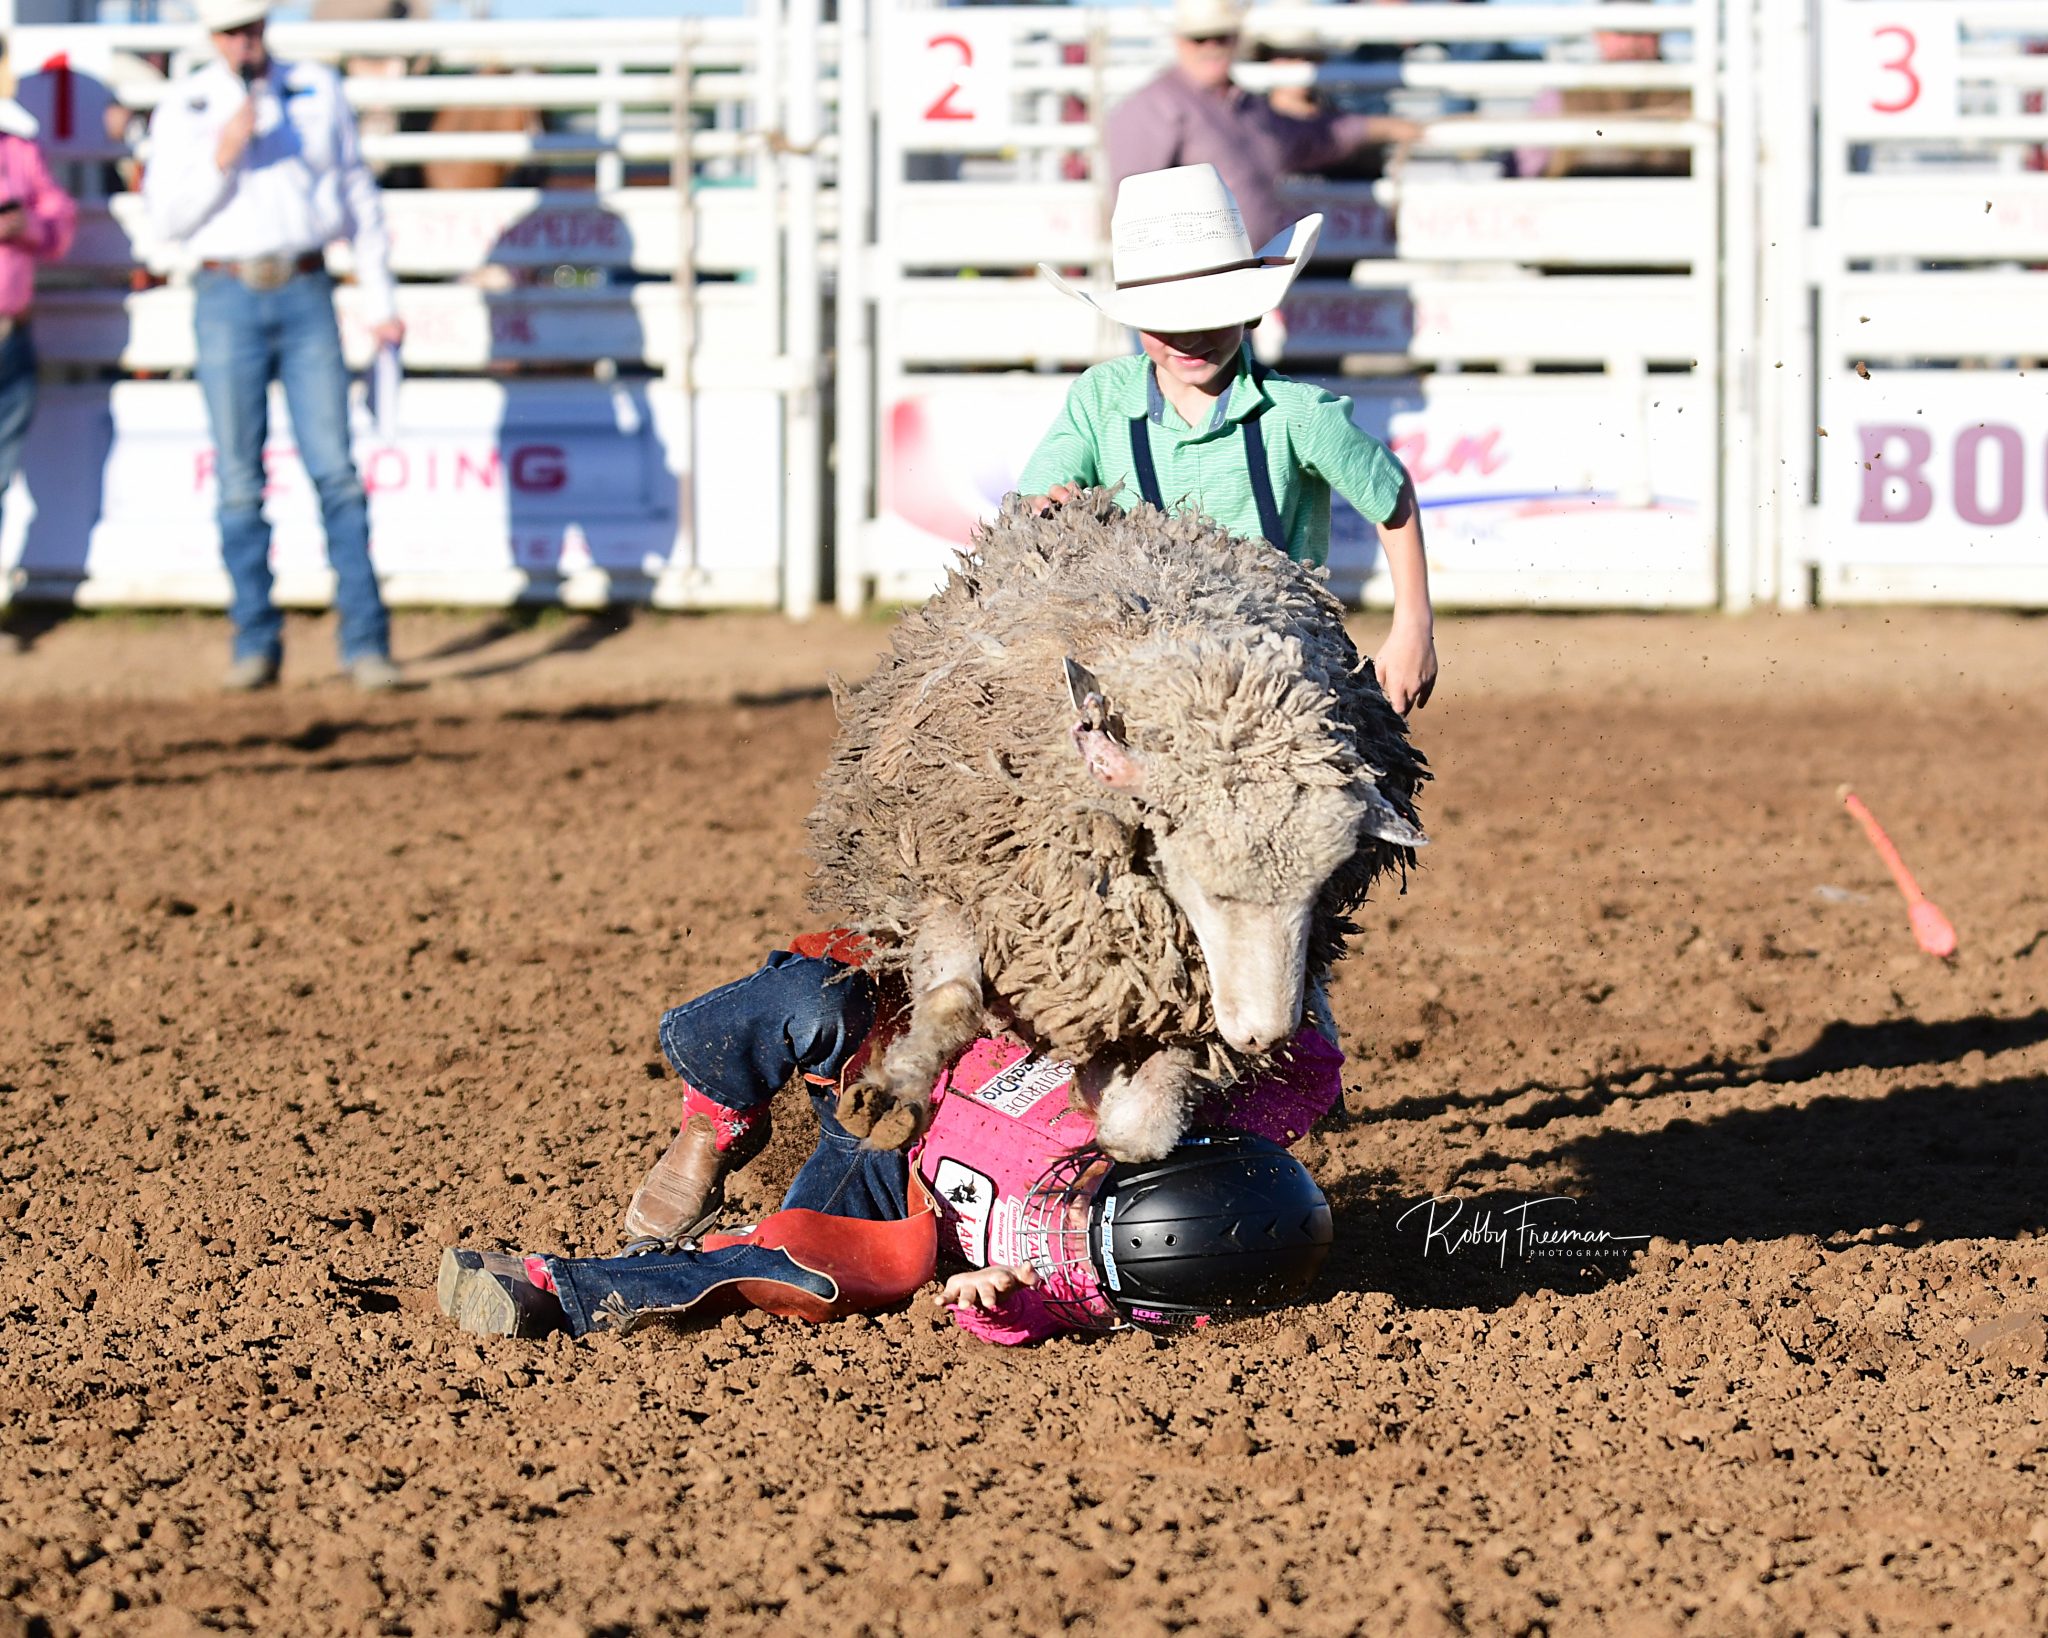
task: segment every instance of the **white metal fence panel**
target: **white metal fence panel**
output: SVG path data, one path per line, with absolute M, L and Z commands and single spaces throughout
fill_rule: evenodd
M 1812 275 L 1817 291 L 1817 401 L 1813 439 L 1818 509 L 1807 531 L 1813 590 L 1821 599 L 2048 603 L 2048 409 L 2042 400 L 2048 335 L 2048 177 L 2031 170 L 2048 138 L 2039 96 L 2048 78 L 2048 4 L 2023 0 L 1821 0 L 1817 56 L 1824 66 Z
M 357 405 L 357 459 L 372 497 L 373 554 L 393 599 L 483 603 L 522 598 L 796 606 L 818 577 L 817 323 L 792 326 L 784 303 L 822 304 L 819 280 L 785 281 L 786 234 L 800 230 L 813 245 L 833 228 L 829 207 L 791 218 L 791 171 L 817 162 L 790 159 L 782 119 L 816 118 L 832 82 L 813 68 L 803 87 L 776 81 L 784 19 L 771 7 L 760 21 L 278 25 L 278 55 L 344 62 L 374 164 L 486 159 L 545 177 L 538 188 L 385 189 L 408 370 L 395 423 L 378 428 Z M 116 167 L 150 160 L 140 115 L 160 101 L 199 39 L 191 26 L 16 28 L 8 43 L 23 103 L 42 120 L 44 144 L 85 206 L 73 257 L 45 277 L 36 312 L 38 349 L 61 382 L 49 386 L 0 542 L 0 562 L 19 591 L 89 603 L 222 600 L 204 413 L 194 386 L 189 270 L 177 248 L 155 240 L 133 191 L 107 191 Z M 271 452 L 280 596 L 317 602 L 330 582 L 281 403 Z M 524 108 L 548 128 L 481 132 L 378 129 L 376 111 Z M 338 300 L 350 362 L 364 367 L 372 352 L 353 289 Z M 793 471 L 784 451 L 808 438 L 809 470 Z M 809 19 L 813 51 L 829 52 L 836 35 Z M 349 248 L 334 246 L 329 267 L 346 276 Z M 110 370 L 159 379 L 96 380 Z
M 1444 603 L 1703 604 L 1719 599 L 1720 256 L 1718 6 L 1702 4 L 1490 8 L 1432 4 L 1254 12 L 1255 28 L 1312 32 L 1331 42 L 1580 40 L 1609 27 L 1709 42 L 1690 62 L 1480 61 L 1338 65 L 1334 77 L 1458 94 L 1476 111 L 1430 117 L 1415 160 L 1378 183 L 1295 182 L 1293 203 L 1330 217 L 1318 262 L 1284 307 L 1288 373 L 1324 377 L 1345 362 L 1379 372 L 1330 380 L 1355 399 L 1357 418 L 1403 452 L 1465 450 L 1459 461 L 1416 460 L 1437 592 Z M 846 85 L 841 110 L 855 121 L 862 89 L 874 97 L 877 193 L 865 292 L 873 298 L 876 481 L 853 531 L 842 511 L 838 564 L 841 603 L 924 594 L 977 518 L 990 512 L 1055 414 L 1072 371 L 1124 349 L 1126 337 L 1031 277 L 1035 261 L 1106 272 L 1108 207 L 1101 177 L 1101 125 L 1111 105 L 1165 64 L 1163 26 L 1151 12 L 981 9 L 883 12 L 877 32 L 892 69 Z M 1538 179 L 1503 175 L 1506 150 L 1525 147 L 1684 151 L 1687 176 Z M 1539 87 L 1687 89 L 1691 118 L 1534 118 L 1527 103 Z M 1376 599 L 1387 594 L 1370 529 L 1340 502 L 1331 563 L 1337 586 Z

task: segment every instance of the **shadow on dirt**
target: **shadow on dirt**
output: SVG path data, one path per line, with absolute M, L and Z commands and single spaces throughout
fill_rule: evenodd
M 382 719 L 317 719 L 296 730 L 178 739 L 145 749 L 132 746 L 73 745 L 0 753 L 0 771 L 40 764 L 68 764 L 116 758 L 132 770 L 0 789 L 0 802 L 27 800 L 66 801 L 123 789 L 188 786 L 217 779 L 301 772 L 324 773 L 400 765 L 406 762 L 459 762 L 473 760 L 480 753 L 415 746 L 402 752 L 336 757 L 319 755 L 347 739 L 419 734 L 433 729 L 460 730 L 485 722 L 557 725 L 611 722 L 688 706 L 657 700 L 588 703 L 558 708 L 515 708 L 480 716 L 441 715 Z M 233 758 L 246 753 L 291 751 L 312 760 L 234 763 L 191 774 L 153 771 L 179 758 Z
M 379 1276 L 358 1277 L 339 1274 L 329 1269 L 340 1300 L 353 1304 L 360 1312 L 367 1314 L 383 1314 L 400 1312 L 402 1305 L 390 1279 Z
M 1563 1226 L 1626 1233 L 1644 1233 L 1645 1226 L 1610 1213 L 1602 1195 L 1598 1223 L 1566 1201 L 1534 1206 L 1529 1191 L 1464 1193 L 1432 1200 L 1401 1191 L 1390 1176 L 1353 1173 L 1327 1187 L 1338 1237 L 1315 1290 L 1317 1296 L 1350 1291 L 1386 1293 L 1407 1309 L 1500 1309 L 1529 1292 L 1584 1293 L 1628 1275 L 1635 1241 L 1559 1252 L 1540 1239 L 1544 1231 Z
M 1798 1107 L 1736 1110 L 1701 1121 L 1680 1120 L 1651 1133 L 1608 1132 L 1573 1141 L 1525 1163 L 1560 1167 L 1571 1174 L 1570 1192 L 1598 1202 L 1602 1215 L 1694 1244 L 1765 1240 L 1794 1235 L 1855 1238 L 1910 1246 L 1951 1239 L 2007 1238 L 2048 1229 L 2048 1198 L 2031 1161 L 2048 1149 L 2048 1075 L 2030 1075 L 1989 1082 L 1904 1088 L 1874 1098 L 1825 1097 Z
M 456 680 L 473 681 L 517 672 L 549 658 L 588 652 L 629 629 L 634 619 L 634 609 L 624 605 L 581 616 L 542 648 L 530 654 L 468 667 L 452 674 Z M 501 621 L 493 625 L 511 625 L 511 621 Z
M 424 652 L 408 657 L 413 663 L 426 663 L 464 657 L 481 651 L 530 629 L 536 623 L 534 618 L 523 618 L 517 614 L 505 614 L 496 617 L 471 631 L 460 634 Z
M 419 763 L 464 763 L 478 760 L 478 753 L 417 750 L 351 757 L 327 757 L 312 761 L 274 761 L 226 766 L 193 773 L 144 773 L 98 776 L 65 781 L 50 780 L 36 785 L 0 789 L 0 803 L 23 801 L 69 802 L 112 792 L 201 786 L 223 779 L 261 778 L 297 774 L 328 774 L 370 769 L 403 767 Z
M 1453 1093 L 1405 1100 L 1375 1112 L 1375 1119 L 1426 1120 L 1456 1111 L 1499 1107 L 1535 1092 L 1548 1095 L 1534 1106 L 1509 1117 L 1505 1124 L 1520 1129 L 1538 1128 L 1561 1116 L 1591 1116 L 1618 1102 L 1647 1100 L 1674 1094 L 1704 1094 L 1761 1084 L 1795 1085 L 1855 1069 L 1894 1069 L 1955 1063 L 1974 1050 L 1990 1057 L 2048 1042 L 2048 1008 L 2011 1018 L 1986 1016 L 1940 1021 L 1905 1019 L 1866 1024 L 1830 1022 L 1806 1049 L 1754 1064 L 1725 1056 L 1704 1058 L 1685 1065 L 1639 1064 L 1608 1071 L 1575 1084 L 1536 1081 L 1470 1094 Z
M 824 701 L 832 697 L 831 687 L 826 684 L 794 686 L 764 691 L 738 691 L 733 696 L 732 703 L 737 707 L 758 708 L 771 708 Z
M 1827 1096 L 1792 1107 L 1740 1109 L 1672 1122 L 1652 1132 L 1606 1131 L 1514 1159 L 1517 1170 L 1548 1172 L 1571 1202 L 1529 1211 L 1529 1191 L 1463 1193 L 1431 1208 L 1384 1174 L 1354 1174 L 1328 1185 L 1340 1236 L 1322 1280 L 1323 1289 L 1384 1291 L 1407 1307 L 1496 1309 L 1531 1291 L 1579 1292 L 1628 1276 L 1633 1260 L 1625 1249 L 1547 1248 L 1520 1231 L 1526 1222 L 1703 1244 L 1768 1241 L 1793 1236 L 1913 1246 L 1955 1239 L 2003 1239 L 2048 1232 L 2048 1201 L 2029 1160 L 2048 1150 L 2048 1074 L 1903 1089 L 1872 1096 Z M 1755 1064 L 1715 1059 L 1677 1068 L 1638 1065 L 1571 1090 L 1530 1086 L 1470 1099 L 1412 1100 L 1396 1109 L 1406 1117 L 1502 1103 L 1536 1089 L 1559 1095 L 1507 1124 L 1529 1128 L 1564 1114 L 1586 1116 L 1616 1102 L 1768 1084 L 1795 1086 L 1843 1071 L 1900 1069 L 1957 1062 L 1973 1051 L 1995 1056 L 2048 1041 L 2048 1008 L 2015 1017 L 1828 1025 L 1806 1049 Z M 1483 1177 L 1499 1157 L 1480 1156 L 1465 1171 Z

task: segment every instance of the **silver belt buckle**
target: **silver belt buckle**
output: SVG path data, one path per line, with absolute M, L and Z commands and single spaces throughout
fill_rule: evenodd
M 238 264 L 238 274 L 245 286 L 256 291 L 268 291 L 283 287 L 294 275 L 296 258 L 273 255 L 246 259 Z

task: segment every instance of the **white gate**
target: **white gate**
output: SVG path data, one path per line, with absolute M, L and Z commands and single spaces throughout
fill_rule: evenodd
M 395 425 L 378 426 L 357 406 L 357 458 L 371 496 L 374 555 L 393 601 L 498 602 L 519 599 L 809 607 L 818 590 L 820 446 L 819 195 L 821 56 L 833 43 L 813 7 L 803 26 L 787 29 L 772 7 L 760 21 L 277 25 L 279 56 L 343 61 L 374 166 L 489 160 L 538 172 L 538 188 L 385 190 L 408 369 Z M 16 28 L 9 41 L 21 99 L 42 121 L 44 145 L 85 204 L 77 250 L 42 281 L 35 326 L 49 381 L 25 463 L 33 506 L 16 493 L 0 555 L 26 593 L 95 603 L 220 604 L 226 595 L 212 514 L 211 454 L 192 368 L 191 293 L 176 249 L 153 239 L 134 192 L 106 192 L 107 166 L 128 159 L 134 140 L 109 128 L 108 107 L 148 111 L 170 86 L 148 55 L 192 50 L 194 27 Z M 271 459 L 280 598 L 318 604 L 331 594 L 315 511 L 278 402 Z M 464 106 L 529 110 L 550 129 L 460 132 L 375 129 L 376 116 Z M 350 289 L 339 298 L 346 350 L 359 367 L 371 351 Z
M 1328 44 L 1452 42 L 1441 61 L 1324 65 L 1321 79 L 1428 95 L 1470 112 L 1430 112 L 1417 159 L 1379 183 L 1298 183 L 1294 203 L 1329 216 L 1317 263 L 1289 300 L 1286 369 L 1352 395 L 1360 422 L 1392 445 L 1418 478 L 1438 598 L 1447 604 L 1708 605 L 1722 598 L 1718 425 L 1721 417 L 1718 3 L 1671 4 L 1255 8 L 1259 31 L 1310 31 Z M 879 135 L 872 260 L 875 492 L 841 494 L 839 601 L 923 596 L 975 521 L 992 509 L 1055 414 L 1074 370 L 1123 349 L 1125 339 L 1030 276 L 1037 260 L 1102 272 L 1107 258 L 1101 139 L 1105 111 L 1165 64 L 1163 18 L 1152 10 L 882 10 L 873 33 L 889 72 L 847 82 L 874 95 Z M 1686 154 L 1689 176 L 1524 178 L 1504 174 L 1503 154 L 1530 147 Z M 1588 44 L 1597 26 L 1696 47 L 1637 62 L 1496 60 L 1484 50 L 1505 38 Z M 1691 117 L 1555 117 L 1529 106 L 1541 88 L 1689 93 Z M 1368 527 L 1340 505 L 1331 558 L 1337 589 L 1377 600 L 1389 592 Z M 842 479 L 860 457 L 841 411 Z M 841 288 L 841 335 L 858 334 L 858 308 Z M 1246 67 L 1240 78 L 1256 87 L 1284 71 Z
M 2048 81 L 2048 5 L 2032 0 L 1822 0 L 1815 53 L 1823 72 L 1812 278 L 1817 288 L 1818 393 L 1811 442 L 1818 489 L 1807 554 L 1819 599 L 2048 604 L 2048 240 L 2048 175 L 2036 168 L 2048 134 L 2040 96 Z M 1786 455 L 1796 460 L 1801 441 L 1795 421 Z

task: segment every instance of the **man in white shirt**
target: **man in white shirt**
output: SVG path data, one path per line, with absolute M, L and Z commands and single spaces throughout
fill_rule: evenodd
M 350 236 L 373 335 L 395 347 L 404 334 L 396 313 L 379 192 L 359 153 L 356 127 L 336 73 L 321 64 L 282 64 L 268 56 L 263 29 L 272 0 L 196 0 L 217 55 L 170 87 L 154 116 L 142 194 L 156 227 L 193 256 L 198 368 L 215 445 L 222 551 L 233 589 L 234 661 L 226 680 L 231 691 L 261 688 L 276 681 L 284 624 L 271 599 L 270 528 L 262 509 L 269 383 L 282 382 L 300 458 L 319 496 L 329 559 L 337 575 L 341 663 L 360 688 L 379 691 L 400 680 L 389 656 L 388 619 L 369 557 L 367 502 L 350 450 L 345 367 L 322 248 Z

